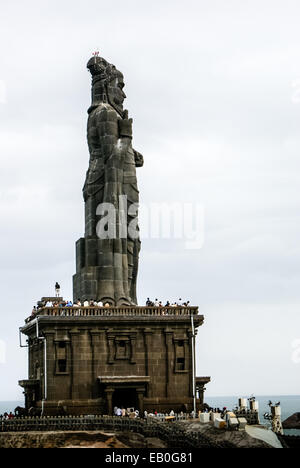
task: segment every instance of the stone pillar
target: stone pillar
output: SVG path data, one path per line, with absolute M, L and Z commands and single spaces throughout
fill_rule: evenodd
M 198 384 L 199 401 L 199 404 L 202 405 L 203 405 L 204 401 L 204 393 L 205 389 L 204 384 Z
M 131 364 L 135 364 L 136 362 L 136 336 L 134 335 L 130 335 L 131 354 L 130 362 Z
M 25 388 L 23 393 L 25 398 L 25 408 L 28 410 L 30 407 L 30 402 L 28 396 L 28 390 Z
M 49 400 L 53 399 L 52 394 L 55 387 L 55 381 L 54 383 L 55 373 L 55 361 L 52 357 L 55 355 L 54 338 L 55 332 L 49 332 L 45 331 L 44 334 L 45 340 L 42 347 L 43 358 L 42 361 L 42 377 L 41 394 L 40 396 L 42 400 L 45 395 L 45 369 L 44 354 L 45 352 L 44 347 L 46 343 L 46 357 L 47 361 L 46 366 L 46 378 L 47 392 L 46 399 Z
M 144 409 L 144 397 L 145 389 L 143 388 L 141 389 L 137 388 L 137 393 L 139 409 L 140 413 L 140 417 L 143 417 Z
M 107 406 L 108 415 L 113 415 L 112 397 L 114 392 L 114 389 L 110 387 L 109 387 L 105 389 L 106 398 Z
M 186 337 L 183 341 L 184 341 L 184 358 L 185 362 L 184 365 L 184 369 L 187 370 L 189 369 L 189 341 Z
M 188 331 L 188 339 L 189 343 L 188 344 L 189 348 L 188 359 L 189 381 L 189 395 L 191 399 L 193 396 L 193 355 L 192 357 L 193 350 L 193 346 L 192 342 L 193 340 L 192 331 L 190 328 Z
M 153 374 L 152 359 L 151 355 L 152 343 L 152 333 L 153 333 L 151 329 L 144 329 L 145 345 L 145 366 L 146 376 L 150 376 L 151 377 L 150 381 L 148 385 L 148 396 L 150 399 L 153 395 L 153 387 L 152 382 Z
M 79 393 L 78 382 L 80 366 L 79 358 L 78 353 L 80 341 L 80 332 L 78 331 L 70 331 L 71 341 L 71 382 L 70 395 L 70 399 L 78 399 L 79 397 Z
M 173 332 L 169 330 L 165 329 L 166 349 L 166 397 L 169 397 L 171 392 L 171 378 L 174 364 L 173 361 Z
M 115 347 L 114 344 L 114 336 L 109 334 L 107 334 L 108 344 L 108 364 L 113 364 L 114 362 Z
M 100 339 L 100 335 L 98 331 L 92 331 L 90 332 L 91 336 L 92 356 L 92 398 L 97 398 L 98 396 L 97 380 L 98 374 L 97 376 L 98 367 L 97 365 L 99 361 L 100 351 L 100 345 L 101 341 Z

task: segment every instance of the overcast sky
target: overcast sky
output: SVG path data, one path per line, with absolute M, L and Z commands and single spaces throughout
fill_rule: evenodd
M 72 297 L 72 276 L 75 271 L 75 242 L 84 232 L 82 189 L 89 157 L 86 139 L 86 111 L 90 104 L 90 78 L 85 65 L 94 50 L 119 68 L 125 76 L 126 107 L 134 121 L 134 147 L 144 155 L 145 165 L 138 172 L 141 203 L 162 202 L 198 203 L 205 208 L 205 239 L 202 249 L 187 250 L 183 241 L 146 239 L 142 244 L 138 290 L 139 303 L 143 305 L 146 297 L 175 300 L 181 297 L 199 306 L 206 323 L 199 329 L 197 349 L 197 375 L 211 375 L 212 381 L 207 387 L 206 395 L 300 394 L 300 272 L 300 175 L 300 57 L 299 0 L 194 0 L 113 1 L 91 0 L 11 1 L 1 0 L 0 37 L 0 197 L 1 235 L 0 244 L 1 306 L 0 347 L 6 344 L 6 359 L 0 351 L 0 400 L 19 399 L 22 395 L 16 381 L 27 376 L 26 349 L 18 349 L 18 330 L 38 298 L 52 294 L 55 281 L 60 281 L 65 298 Z

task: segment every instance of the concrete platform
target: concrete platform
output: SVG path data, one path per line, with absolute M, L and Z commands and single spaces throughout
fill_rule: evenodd
M 253 438 L 261 440 L 265 442 L 274 448 L 283 448 L 281 443 L 275 433 L 269 429 L 260 427 L 247 425 L 245 429 L 248 434 Z

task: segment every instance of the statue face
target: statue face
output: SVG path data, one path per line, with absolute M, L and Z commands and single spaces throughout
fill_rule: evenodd
M 109 83 L 107 91 L 108 93 L 108 98 L 111 105 L 116 108 L 116 110 L 120 112 L 121 114 L 123 111 L 123 103 L 126 96 L 123 90 L 124 86 L 124 80 L 123 76 L 119 71 L 119 73 L 115 79 Z

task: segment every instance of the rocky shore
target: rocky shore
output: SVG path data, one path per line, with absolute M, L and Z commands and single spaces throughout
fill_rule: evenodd
M 114 448 L 118 449 L 127 448 L 170 448 L 166 442 L 154 437 L 146 437 L 141 434 L 132 432 L 82 431 L 59 431 L 37 432 L 8 432 L 0 433 L 0 448 Z M 200 431 L 212 444 L 225 444 L 234 448 L 265 448 L 280 447 L 280 443 L 275 435 L 270 431 L 260 428 L 254 428 L 250 426 L 251 431 L 236 431 L 220 430 L 215 428 L 209 424 L 202 424 L 198 422 L 183 422 L 178 424 L 182 431 L 187 435 L 191 432 Z M 261 436 L 259 431 L 263 431 Z
M 283 422 L 283 428 L 286 429 L 300 429 L 300 412 L 296 412 L 288 418 Z
M 186 433 L 198 431 L 206 437 L 216 443 L 225 443 L 235 448 L 282 448 L 281 444 L 276 435 L 272 431 L 268 430 L 263 426 L 246 426 L 246 430 L 241 431 L 222 429 L 217 429 L 211 424 L 202 424 L 197 421 L 184 421 L 177 423 L 179 425 L 184 429 Z
M 119 449 L 126 448 L 166 448 L 167 446 L 164 442 L 156 438 L 146 438 L 142 435 L 130 432 L 114 433 L 109 433 L 98 431 L 54 431 L 52 432 L 36 432 L 0 433 L 0 448 L 115 448 Z

